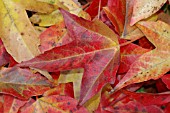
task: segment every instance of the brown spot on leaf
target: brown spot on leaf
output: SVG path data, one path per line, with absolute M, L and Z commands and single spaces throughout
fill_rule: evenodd
M 22 33 L 21 31 L 21 35 L 24 35 L 23 31 Z

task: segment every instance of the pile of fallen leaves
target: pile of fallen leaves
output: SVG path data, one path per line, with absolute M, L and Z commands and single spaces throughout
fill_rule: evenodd
M 81 3 L 76 0 L 0 0 L 0 82 L 0 113 L 93 113 L 91 112 L 100 113 L 169 113 L 170 111 L 170 45 L 170 16 L 161 8 L 169 5 L 170 1 L 166 0 L 89 0 Z

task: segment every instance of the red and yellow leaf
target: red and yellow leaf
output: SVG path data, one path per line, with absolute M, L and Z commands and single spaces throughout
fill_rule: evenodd
M 29 60 L 40 54 L 38 47 L 39 43 L 38 35 L 37 34 L 35 30 L 31 24 L 26 13 L 25 9 L 18 4 L 11 0 L 0 0 L 0 8 L 1 6 L 0 14 L 1 12 L 0 19 L 1 28 L 0 31 L 0 36 L 8 53 L 18 62 Z
M 148 0 L 150 1 L 146 0 L 134 0 L 133 12 L 131 20 L 130 25 L 133 25 L 137 22 L 143 19 L 147 18 L 158 11 L 166 2 L 168 0 Z
M 7 68 L 1 69 L 0 74 L 0 92 L 6 94 L 12 95 L 18 98 L 23 99 L 28 99 L 33 96 L 41 95 L 46 91 L 50 89 L 50 85 L 46 79 L 40 75 L 38 74 L 33 74 L 30 70 L 26 69 L 23 69 L 15 67 L 13 68 Z
M 170 26 L 167 24 L 163 22 L 159 21 L 155 22 L 142 22 L 138 24 L 138 26 L 146 36 L 148 39 L 156 48 L 153 50 L 144 54 L 135 61 L 131 66 L 129 70 L 126 74 L 115 87 L 114 90 L 117 90 L 122 88 L 128 85 L 145 81 L 152 79 L 158 79 L 170 70 L 170 30 Z
M 110 83 L 114 83 L 115 79 L 115 74 L 117 70 L 118 66 L 119 58 L 119 49 L 117 37 L 107 26 L 102 23 L 103 22 L 97 21 L 91 22 L 70 14 L 64 11 L 62 11 L 63 14 L 65 19 L 65 23 L 68 31 L 68 35 L 72 38 L 73 41 L 71 43 L 61 46 L 55 48 L 42 54 L 39 56 L 29 61 L 21 63 L 17 66 L 26 67 L 28 66 L 33 67 L 39 69 L 46 70 L 50 72 L 54 72 L 73 69 L 78 68 L 84 68 L 84 73 L 82 82 L 81 87 L 80 96 L 80 100 L 81 104 L 85 103 L 87 100 L 99 92 L 105 84 Z
M 79 107 L 79 108 L 77 107 L 78 103 L 76 100 L 67 96 L 66 96 L 52 95 L 54 96 L 44 97 L 40 98 L 30 106 L 23 111 L 22 113 L 34 113 L 36 112 L 41 113 L 45 112 L 50 113 L 72 113 L 70 112 L 79 113 L 88 113 L 88 111 L 83 107 Z

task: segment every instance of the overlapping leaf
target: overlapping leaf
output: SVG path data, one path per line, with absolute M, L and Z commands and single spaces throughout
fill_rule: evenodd
M 107 5 L 108 0 L 93 0 L 89 7 L 86 9 L 86 12 L 89 13 L 92 18 L 95 18 L 98 14 L 99 16 L 100 11 L 102 8 L 102 7 Z M 100 8 L 100 9 L 99 10 L 99 8 Z
M 170 100 L 170 92 L 160 93 L 155 94 L 147 93 L 138 93 L 126 91 L 123 92 L 130 97 L 131 98 L 132 98 L 136 100 L 144 105 L 148 106 L 149 105 L 162 105 L 169 102 Z
M 18 113 L 19 110 L 27 101 L 20 100 L 12 96 L 8 95 L 3 95 L 3 102 L 4 100 L 3 107 L 3 113 Z
M 70 113 L 68 112 L 72 113 L 70 112 L 79 113 L 88 113 L 88 111 L 83 107 L 78 108 L 78 106 L 77 108 L 78 102 L 74 99 L 67 96 L 64 96 L 54 95 L 52 96 L 39 98 L 37 101 L 27 108 L 21 113 L 34 113 L 36 112 L 41 113 L 45 112 L 50 113 L 56 113 L 61 112 L 61 113 L 63 112 L 68 113 L 66 112 Z
M 142 55 L 142 56 L 131 65 L 130 69 L 125 76 L 116 86 L 114 89 L 117 90 L 122 88 L 130 84 L 137 83 L 145 81 L 152 79 L 158 79 L 170 70 L 170 47 L 170 26 L 167 24 L 163 22 L 159 21 L 155 22 L 141 22 L 138 26 L 146 36 L 150 42 L 154 44 L 156 47 L 155 49 Z
M 165 83 L 168 89 L 170 89 L 170 85 L 169 81 L 170 77 L 170 74 L 166 74 L 168 75 L 165 75 L 161 78 L 164 83 Z
M 141 0 L 143 1 L 139 0 L 134 0 L 133 12 L 130 24 L 133 25 L 140 20 L 147 18 L 158 11 L 166 2 L 168 0 L 148 0 L 150 1 L 146 0 Z
M 0 36 L 8 53 L 12 55 L 14 59 L 18 62 L 25 61 L 34 58 L 35 56 L 40 54 L 39 50 L 38 49 L 39 41 L 38 36 L 35 31 L 28 18 L 26 12 L 22 7 L 11 0 L 0 0 L 0 8 L 1 6 L 0 14 L 1 12 L 0 19 L 1 28 L 0 31 Z
M 42 2 L 41 2 L 38 0 L 25 0 L 27 1 L 19 0 L 11 0 L 14 2 L 18 4 L 19 6 L 17 7 L 20 7 L 21 6 L 27 10 L 41 13 L 50 13 L 59 8 L 59 6 L 54 5 Z M 64 8 L 63 6 L 62 8 Z
M 4 46 L 1 40 L 0 41 L 0 67 L 8 63 L 9 61 L 10 56 L 9 55 L 6 51 Z
M 154 105 L 146 106 L 145 106 L 138 102 L 132 101 L 127 102 L 129 103 L 120 103 L 120 102 L 115 105 L 116 106 L 105 108 L 106 112 L 107 111 L 119 113 L 163 113 L 163 110 L 160 108 Z
M 138 58 L 145 53 L 151 50 L 147 49 L 145 49 L 141 47 L 134 44 L 128 44 L 128 45 L 120 47 L 121 58 L 121 62 L 120 64 L 118 73 L 126 73 L 129 69 L 132 63 Z M 123 41 L 121 42 L 126 42 L 124 41 Z
M 58 82 L 61 83 L 66 83 L 73 82 L 74 94 L 75 99 L 79 100 L 80 97 L 81 83 L 83 75 L 83 71 L 84 73 L 83 69 L 75 69 L 75 70 L 63 72 L 61 72 Z
M 23 99 L 28 99 L 33 96 L 41 95 L 42 94 L 50 88 L 50 84 L 48 82 L 45 78 L 38 74 L 33 74 L 30 70 L 17 68 L 3 68 L 5 69 L 1 69 L 0 74 L 0 92 L 6 94 L 12 95 L 18 98 Z
M 83 76 L 83 80 L 81 85 L 80 100 L 83 103 L 93 96 L 99 91 L 100 91 L 105 84 L 109 82 L 114 84 L 114 77 L 118 67 L 119 58 L 118 60 L 119 50 L 118 43 L 116 35 L 105 25 L 99 21 L 97 21 L 91 22 L 70 14 L 65 11 L 62 11 L 63 14 L 65 19 L 65 23 L 67 27 L 69 36 L 74 40 L 71 43 L 58 47 L 46 52 L 43 54 L 29 61 L 20 64 L 17 66 L 26 67 L 28 66 L 40 69 L 49 71 L 50 72 L 54 72 L 71 69 L 83 67 L 85 71 Z
M 125 11 L 126 5 L 126 1 L 124 0 L 108 0 L 108 8 L 104 8 L 106 9 L 104 10 L 108 17 L 111 21 L 114 26 L 115 26 L 115 30 L 117 31 L 120 36 L 123 31 L 124 24 L 125 18 L 125 13 L 126 9 Z

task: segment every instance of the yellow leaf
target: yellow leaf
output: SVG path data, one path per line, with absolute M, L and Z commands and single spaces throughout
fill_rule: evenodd
M 39 24 L 39 26 L 49 26 L 53 25 L 58 24 L 64 21 L 63 18 L 63 17 L 59 10 L 56 10 L 50 14 L 45 14 L 47 15 L 43 14 L 34 14 L 30 19 L 30 21 L 34 24 Z
M 101 96 L 101 91 L 98 93 L 90 99 L 83 105 L 89 112 L 89 113 L 93 113 L 98 107 L 100 102 Z
M 41 2 L 37 0 L 12 0 L 16 3 L 22 5 L 22 7 L 28 10 L 36 12 L 45 13 L 50 13 L 59 8 L 57 5 L 48 4 L 48 3 Z
M 59 83 L 64 83 L 73 82 L 74 94 L 75 97 L 78 101 L 80 97 L 80 95 L 81 83 L 83 75 L 84 70 L 82 69 L 73 69 L 75 70 L 61 72 L 58 82 Z
M 54 82 L 54 80 L 51 75 L 50 75 L 48 71 L 41 70 L 36 68 L 30 68 L 34 71 L 36 72 L 34 73 L 38 72 L 46 77 L 50 82 Z
M 0 9 L 1 7 L 0 14 L 0 23 L 1 27 L 0 32 L 0 36 L 8 53 L 12 55 L 14 59 L 18 62 L 25 61 L 31 59 L 40 54 L 40 53 L 38 48 L 39 42 L 38 36 L 34 28 L 31 24 L 24 9 L 19 5 L 15 3 L 11 0 L 0 0 Z

